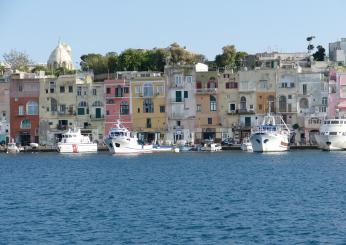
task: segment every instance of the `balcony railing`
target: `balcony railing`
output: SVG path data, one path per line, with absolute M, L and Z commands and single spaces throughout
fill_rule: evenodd
M 217 88 L 198 88 L 194 91 L 196 91 L 196 94 L 212 94 L 217 93 Z
M 97 116 L 95 115 L 90 115 L 91 120 L 95 120 L 96 121 L 100 120 L 104 120 L 104 115 Z
M 239 109 L 235 111 L 239 114 L 255 114 L 255 111 L 252 109 L 247 110 L 249 109 Z

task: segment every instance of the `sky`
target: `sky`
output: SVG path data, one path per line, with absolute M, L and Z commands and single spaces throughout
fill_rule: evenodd
M 0 0 L 0 60 L 3 60 L 3 54 L 13 49 L 26 52 L 33 61 L 40 63 L 46 63 L 51 52 L 57 45 L 59 40 L 67 43 L 71 46 L 74 62 L 78 64 L 80 55 L 91 53 L 99 53 L 103 54 L 113 51 L 119 53 L 128 48 L 137 48 L 150 49 L 156 47 L 166 47 L 175 42 L 195 52 L 203 54 L 210 60 L 214 59 L 216 55 L 221 53 L 224 45 L 234 44 L 237 50 L 255 53 L 268 51 L 291 52 L 305 52 L 307 45 L 306 37 L 313 35 L 317 37 L 312 41 L 315 46 L 320 44 L 328 50 L 328 43 L 337 41 L 346 36 L 346 20 L 345 15 L 346 1 L 342 0 L 317 1 L 307 0 L 292 0 L 288 1 L 272 0 L 242 0 L 238 1 L 228 0 L 176 0 L 172 1 L 156 0 L 93 0 Z

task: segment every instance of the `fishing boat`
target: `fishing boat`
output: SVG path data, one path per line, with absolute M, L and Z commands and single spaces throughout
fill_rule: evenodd
M 91 142 L 89 137 L 81 134 L 81 130 L 78 128 L 73 128 L 75 129 L 70 129 L 62 135 L 62 140 L 58 143 L 57 147 L 57 151 L 61 153 L 82 153 L 93 152 L 97 152 L 97 143 L 95 143 Z
M 272 115 L 269 110 L 269 112 L 263 119 L 262 123 L 256 127 L 256 128 L 252 133 L 250 137 L 250 142 L 252 146 L 254 152 L 270 152 L 289 151 L 289 141 L 290 131 L 288 127 L 281 116 L 276 116 Z
M 8 143 L 6 149 L 6 153 L 18 153 L 22 150 L 24 149 L 22 147 L 18 147 L 12 138 L 12 141 Z
M 319 131 L 320 131 L 320 133 L 316 135 L 317 145 L 318 143 L 319 148 L 329 151 L 338 150 L 346 150 L 346 119 L 336 118 L 332 119 L 326 119 L 323 121 Z
M 107 136 L 104 140 L 104 142 L 108 148 L 111 153 L 116 154 L 129 154 L 146 153 L 150 153 L 154 152 L 154 148 L 153 145 L 147 145 L 139 143 L 138 139 L 133 132 L 131 132 L 118 120 L 114 127 L 110 129 Z

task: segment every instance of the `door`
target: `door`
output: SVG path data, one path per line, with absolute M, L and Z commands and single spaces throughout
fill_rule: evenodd
M 95 114 L 96 118 L 101 118 L 101 108 L 96 108 L 95 110 Z

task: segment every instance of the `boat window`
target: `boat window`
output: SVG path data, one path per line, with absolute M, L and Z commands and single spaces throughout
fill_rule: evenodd
M 339 124 L 339 122 L 337 121 L 331 121 L 331 124 Z

